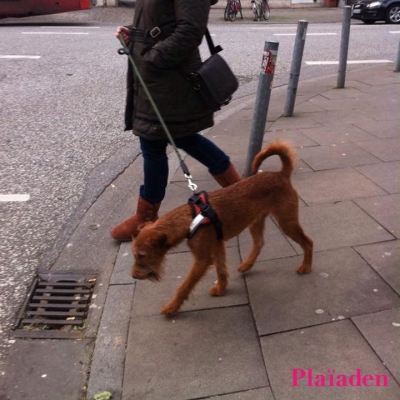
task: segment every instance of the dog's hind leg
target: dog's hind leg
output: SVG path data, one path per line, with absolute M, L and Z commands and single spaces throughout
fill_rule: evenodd
M 259 255 L 264 244 L 264 231 L 265 221 L 266 215 L 261 215 L 254 221 L 250 224 L 249 228 L 253 241 L 253 245 L 251 250 L 248 256 L 244 262 L 238 266 L 238 271 L 243 272 L 250 270 L 253 266 L 256 260 Z
M 216 284 L 210 288 L 209 293 L 213 296 L 222 296 L 225 294 L 225 290 L 228 283 L 229 273 L 226 264 L 226 255 L 224 242 L 220 239 L 216 244 L 214 248 L 213 261 L 216 268 L 217 275 L 218 279 Z
M 177 313 L 183 303 L 188 297 L 190 293 L 212 263 L 212 259 L 211 254 L 202 254 L 200 256 L 194 252 L 195 261 L 189 272 L 182 283 L 178 288 L 174 296 L 162 309 L 161 313 L 165 315 L 171 315 Z
M 304 232 L 302 228 L 299 223 L 298 218 L 297 209 L 292 212 L 286 213 L 284 216 L 280 215 L 274 215 L 280 227 L 285 234 L 301 246 L 303 250 L 304 254 L 303 260 L 302 264 L 297 267 L 296 271 L 300 274 L 306 274 L 310 272 L 312 268 L 313 246 L 313 242 Z

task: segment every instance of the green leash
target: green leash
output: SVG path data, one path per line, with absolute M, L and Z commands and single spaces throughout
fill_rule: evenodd
M 130 61 L 134 70 L 135 74 L 138 78 L 160 122 L 167 136 L 170 143 L 173 147 L 178 158 L 180 162 L 180 165 L 183 171 L 184 175 L 188 182 L 188 186 L 193 192 L 196 191 L 198 186 L 192 181 L 192 177 L 187 166 L 181 156 L 170 132 L 165 122 L 146 85 L 137 67 L 123 38 L 121 34 L 119 39 L 123 47 L 118 50 L 118 54 L 122 55 L 126 54 Z

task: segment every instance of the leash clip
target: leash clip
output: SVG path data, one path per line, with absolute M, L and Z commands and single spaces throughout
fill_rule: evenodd
M 197 190 L 198 186 L 192 181 L 192 176 L 187 174 L 184 174 L 185 177 L 188 181 L 188 186 L 193 192 Z

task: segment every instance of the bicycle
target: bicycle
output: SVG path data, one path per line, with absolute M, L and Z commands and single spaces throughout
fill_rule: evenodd
M 261 18 L 265 19 L 263 20 L 268 20 L 270 16 L 270 8 L 268 2 L 268 0 L 251 0 L 252 8 L 253 12 L 255 16 L 254 21 L 260 21 Z
M 232 22 L 235 20 L 238 12 L 240 13 L 241 19 L 243 19 L 241 1 L 239 0 L 227 0 L 227 4 L 224 13 L 224 20 L 226 21 L 230 20 Z

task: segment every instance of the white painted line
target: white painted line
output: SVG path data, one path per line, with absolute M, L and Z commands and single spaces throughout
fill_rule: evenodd
M 42 26 L 39 28 L 48 29 L 54 29 L 52 28 L 59 29 L 98 29 L 101 27 L 97 26 Z
M 279 27 L 273 26 L 275 27 L 254 27 L 249 29 L 254 30 L 264 30 L 273 29 L 277 30 L 288 29 L 296 29 L 297 27 L 298 26 L 288 27 Z
M 337 35 L 337 33 L 307 33 L 307 36 L 322 36 Z M 275 33 L 272 35 L 277 36 L 294 36 L 297 34 L 295 33 Z
M 33 56 L 15 55 L 0 55 L 0 59 L 38 59 L 42 57 L 40 56 Z
M 391 63 L 394 61 L 388 60 L 355 60 L 351 61 L 347 61 L 347 64 L 364 64 L 387 63 Z M 338 65 L 340 61 L 308 61 L 304 63 L 308 64 L 306 65 Z
M 54 31 L 52 32 L 22 32 L 22 34 L 36 34 L 40 35 L 42 34 L 59 35 L 87 35 L 90 33 L 86 32 L 58 32 Z
M 24 202 L 29 200 L 30 199 L 30 195 L 28 194 L 17 194 L 1 195 L 0 193 L 0 202 Z
M 400 31 L 389 31 L 389 33 L 394 34 L 400 34 Z
M 324 33 L 312 33 L 308 32 L 307 35 L 312 35 L 310 36 L 315 35 L 315 36 L 322 35 L 337 35 L 337 33 L 326 32 Z

